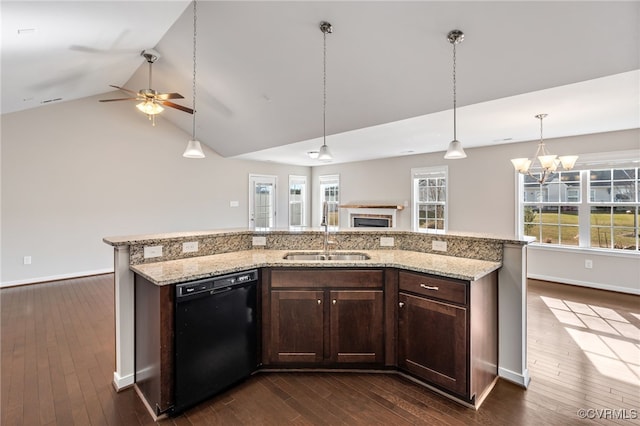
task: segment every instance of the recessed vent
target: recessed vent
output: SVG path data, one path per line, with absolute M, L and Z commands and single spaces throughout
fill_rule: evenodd
M 61 98 L 54 98 L 50 99 L 41 101 L 41 104 L 45 104 L 53 102 L 61 101 L 63 99 Z

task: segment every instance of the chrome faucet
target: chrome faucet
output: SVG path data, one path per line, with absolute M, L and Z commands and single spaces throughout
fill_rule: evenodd
M 321 224 L 324 228 L 323 250 L 325 255 L 328 255 L 329 247 L 330 244 L 334 244 L 334 241 L 329 241 L 329 229 L 328 218 L 329 210 L 327 201 L 324 201 L 323 204 L 322 220 Z

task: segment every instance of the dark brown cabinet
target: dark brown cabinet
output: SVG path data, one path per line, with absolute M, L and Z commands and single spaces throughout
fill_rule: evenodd
M 309 364 L 323 365 L 338 364 L 382 364 L 384 360 L 384 309 L 383 274 L 381 270 L 306 270 L 270 270 L 268 285 L 263 286 L 263 361 L 264 365 Z
M 430 275 L 399 271 L 398 332 L 398 367 L 423 380 L 453 394 L 474 405 L 478 404 L 491 388 L 497 375 L 497 274 L 493 273 L 473 282 L 436 277 Z
M 271 321 L 271 353 L 269 357 L 273 362 L 282 363 L 292 362 L 297 363 L 315 363 L 323 361 L 324 309 L 323 303 L 324 297 L 323 291 L 301 290 L 276 290 L 271 293 L 271 307 L 270 311 Z

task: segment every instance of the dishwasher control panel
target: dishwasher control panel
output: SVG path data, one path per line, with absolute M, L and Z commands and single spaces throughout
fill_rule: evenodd
M 258 280 L 258 273 L 256 269 L 249 271 L 220 276 L 176 285 L 176 297 L 180 298 L 202 293 L 209 292 L 219 289 L 230 287 L 247 283 L 253 282 Z

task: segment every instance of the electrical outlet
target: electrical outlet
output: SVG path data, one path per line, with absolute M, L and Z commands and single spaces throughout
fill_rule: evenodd
M 198 243 L 199 242 L 196 241 L 192 242 L 183 242 L 182 247 L 182 252 L 184 253 L 188 253 L 197 252 L 198 250 Z
M 254 236 L 252 240 L 252 245 L 255 246 L 266 246 L 266 237 L 264 236 Z
M 162 255 L 162 251 L 163 247 L 164 246 L 161 245 L 157 246 L 144 246 L 144 258 L 148 258 L 161 257 Z
M 380 247 L 393 247 L 394 245 L 394 237 L 380 237 Z
M 233 208 L 239 207 L 239 201 L 230 201 L 229 206 Z
M 447 250 L 447 242 L 445 241 L 432 240 L 432 250 L 437 251 L 446 252 Z
M 23 264 L 26 265 L 30 265 L 32 262 L 32 257 L 30 256 L 24 256 L 23 260 Z
M 592 269 L 593 267 L 593 261 L 590 259 L 586 259 L 585 262 L 585 268 L 588 269 Z

